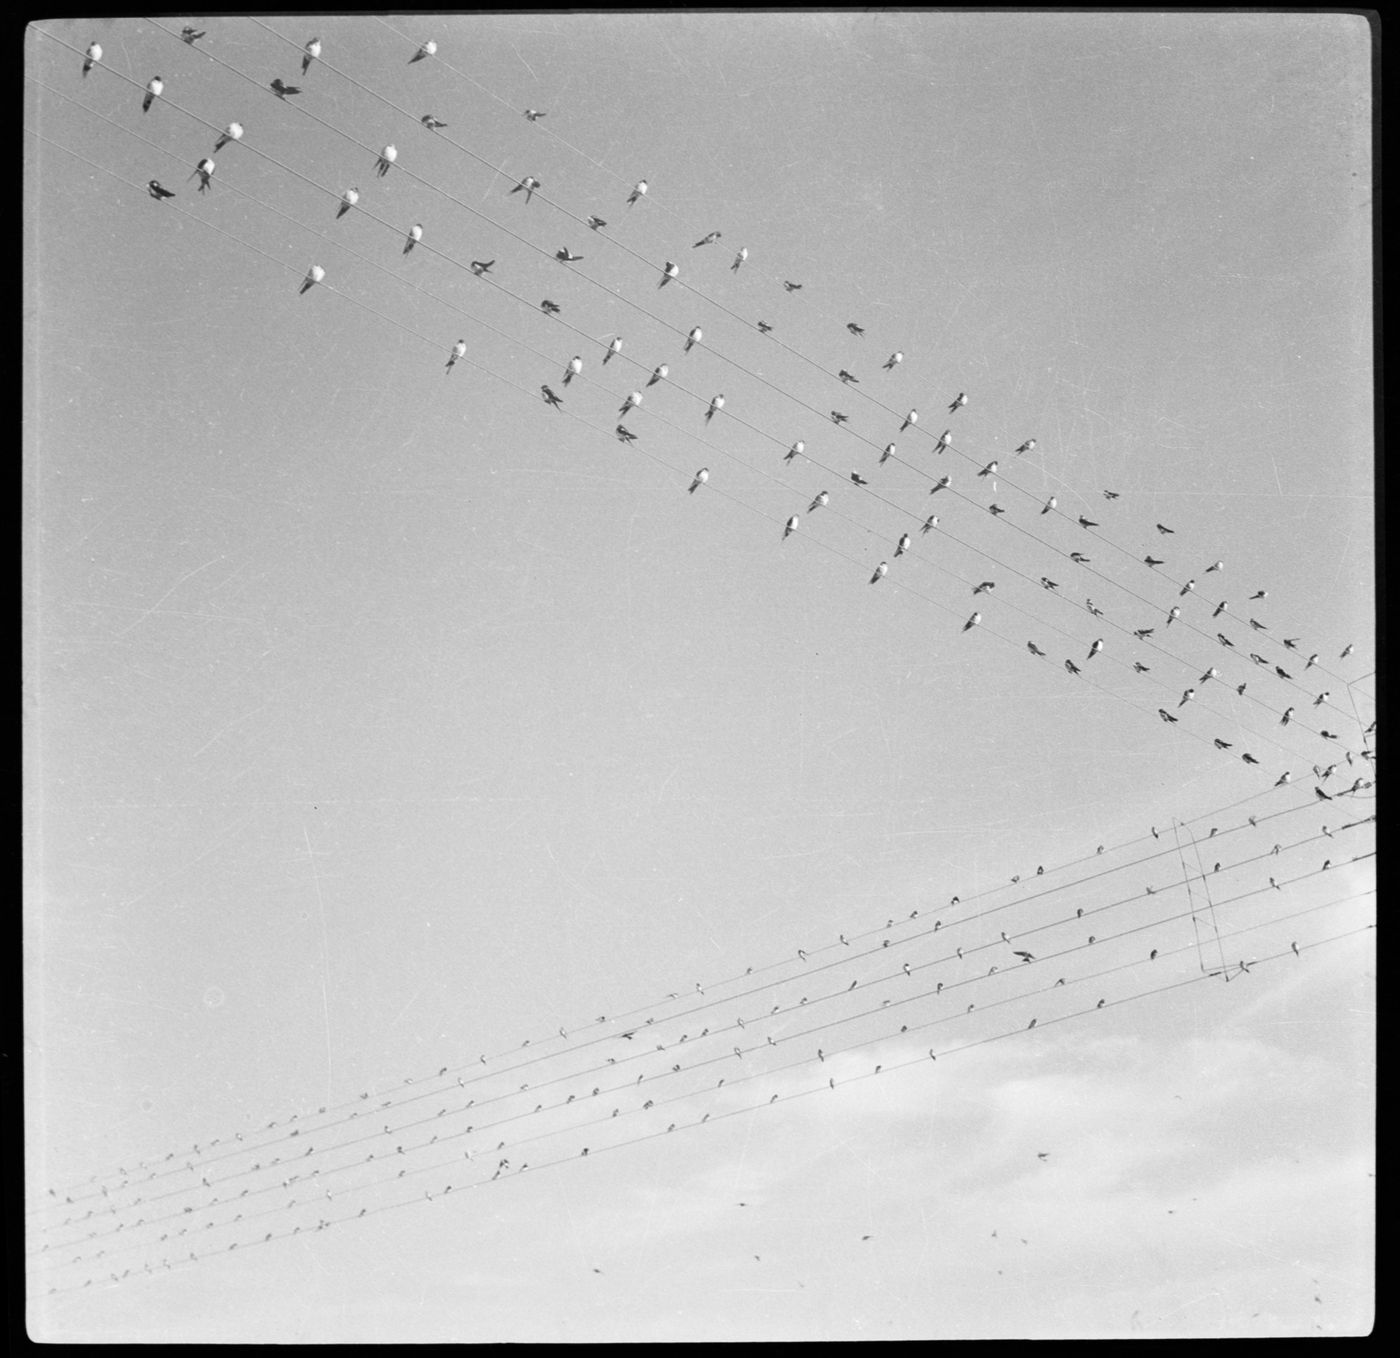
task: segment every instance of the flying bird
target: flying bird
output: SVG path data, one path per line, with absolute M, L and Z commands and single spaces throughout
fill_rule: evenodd
M 852 483 L 861 486 L 865 486 L 869 484 L 868 480 L 860 476 L 858 472 L 854 470 L 850 474 L 850 479 Z
M 987 591 L 995 587 L 995 581 L 983 581 L 973 588 L 973 594 L 976 595 Z
M 894 351 L 889 357 L 883 365 L 884 370 L 891 370 L 896 366 L 903 361 L 904 356 L 901 351 Z
M 525 191 L 527 195 L 526 199 L 527 205 L 531 200 L 534 191 L 541 187 L 541 182 L 531 176 L 526 176 L 508 192 L 508 196 L 521 191 Z
M 421 44 L 408 64 L 412 64 L 416 62 L 435 55 L 437 49 L 437 45 L 435 41 L 429 40 Z
M 875 584 L 888 573 L 888 563 L 882 560 L 876 568 L 871 578 L 869 583 Z
M 449 125 L 444 121 L 438 119 L 434 116 L 430 114 L 425 114 L 419 119 L 423 126 L 430 130 L 440 130 L 445 128 Z
M 301 73 L 304 77 L 312 62 L 321 55 L 322 47 L 319 37 L 314 37 L 304 45 L 304 53 L 302 61 Z
M 211 159 L 205 158 L 200 160 L 190 178 L 199 177 L 198 191 L 204 194 L 211 186 L 212 176 L 215 171 L 215 162 Z
M 1053 510 L 1057 508 L 1057 497 L 1052 495 L 1048 499 L 1040 512 L 1044 515 L 1049 513 Z
M 85 78 L 93 66 L 101 61 L 103 53 L 101 45 L 93 41 L 86 50 L 84 64 L 82 68 L 82 74 Z
M 153 77 L 146 86 L 146 94 L 142 104 L 143 113 L 148 112 L 153 103 L 163 92 L 163 80 L 159 77 Z
M 721 239 L 722 233 L 719 231 L 712 231 L 694 244 L 693 248 L 698 248 L 715 242 Z
M 839 425 L 849 421 L 849 415 L 832 409 L 830 416 L 833 422 Z
M 707 425 L 715 414 L 724 407 L 725 401 L 725 397 L 721 394 L 713 397 L 712 398 L 706 413 L 705 418 Z
M 743 247 L 737 253 L 734 260 L 731 265 L 731 271 L 737 271 L 747 259 L 748 255 L 748 251 L 747 247 Z
M 562 398 L 557 395 L 547 384 L 542 384 L 541 389 L 544 400 L 552 406 L 557 408 L 562 406 Z
M 901 433 L 909 427 L 917 423 L 918 418 L 918 414 L 916 410 L 910 410 L 904 419 L 904 421 L 900 428 Z
M 961 630 L 965 632 L 980 624 L 981 618 L 980 612 L 974 612 L 964 624 Z
M 270 87 L 278 98 L 284 98 L 290 95 L 298 95 L 302 93 L 302 88 L 285 84 L 280 78 L 274 78 L 270 83 Z M 304 59 L 303 70 L 309 62 Z M 319 52 L 319 43 L 317 47 Z
M 470 266 L 472 272 L 478 277 L 486 275 L 494 266 L 495 260 L 488 261 L 471 261 Z
M 641 198 L 645 196 L 648 190 L 647 182 L 641 179 L 634 187 L 627 201 L 627 206 L 632 206 Z
M 866 333 L 865 329 L 856 323 L 852 322 L 846 324 L 846 329 L 853 335 L 859 337 L 863 337 Z
M 783 536 L 784 540 L 796 530 L 800 519 L 797 515 L 793 515 L 788 520 L 785 526 Z
M 817 508 L 825 506 L 829 503 L 829 492 L 823 490 L 815 496 L 808 509 L 809 513 L 814 512 Z
M 1027 643 L 1028 650 L 1033 654 L 1040 657 L 1044 657 L 1046 653 L 1037 647 L 1034 642 L 1028 642 Z
M 961 407 L 967 404 L 967 397 L 965 393 L 960 393 L 950 404 L 948 408 L 950 413 L 954 412 Z
M 398 154 L 396 146 L 391 144 L 385 146 L 381 151 L 376 162 L 376 171 L 379 177 L 384 177 L 395 162 Z
M 668 365 L 663 363 L 658 365 L 654 370 L 646 385 L 649 387 L 661 381 L 667 377 L 669 370 Z
M 338 219 L 342 217 L 354 207 L 358 201 L 359 193 L 357 188 L 352 187 L 344 191 L 341 198 L 341 203 L 336 215 Z
M 1087 529 L 1099 526 L 1097 522 L 1088 520 L 1086 517 L 1081 515 L 1078 518 L 1079 525 Z
M 607 225 L 606 220 L 592 214 L 587 220 L 587 225 L 592 229 L 596 231 Z
M 302 295 L 313 286 L 322 282 L 325 276 L 325 272 L 323 268 L 317 265 L 312 265 L 299 291 Z
M 683 352 L 688 353 L 694 345 L 700 342 L 703 337 L 703 333 L 700 327 L 696 326 L 689 331 L 687 337 Z
M 562 380 L 566 387 L 572 380 L 574 376 L 581 374 L 583 363 L 581 356 L 577 355 L 570 360 L 567 368 Z
M 149 195 L 158 201 L 172 198 L 176 196 L 173 192 L 163 187 L 158 181 L 153 179 L 149 181 L 148 188 Z
M 1081 673 L 1080 669 L 1076 666 L 1072 660 L 1066 659 L 1064 662 L 1065 667 L 1070 674 L 1078 675 Z
M 699 487 L 707 482 L 709 478 L 709 468 L 702 468 L 696 472 L 687 492 L 693 494 Z
M 446 371 L 450 372 L 452 368 L 458 360 L 464 357 L 467 349 L 466 343 L 464 339 L 459 339 L 454 346 L 446 364 Z M 548 388 L 543 389 L 548 391 Z
M 241 140 L 244 133 L 242 125 L 236 122 L 230 122 L 218 139 L 214 148 L 215 155 L 222 150 L 229 142 Z
M 524 110 L 524 115 L 530 122 L 535 122 L 546 115 L 547 113 L 532 108 Z
M 840 369 L 837 374 L 839 379 L 845 383 L 859 383 L 859 379 L 844 369 Z
M 657 288 L 664 287 L 666 283 L 678 276 L 679 268 L 674 262 L 667 261 L 663 269 L 663 276 Z
M 561 313 L 562 309 L 560 305 L 549 299 L 543 299 L 540 304 L 541 310 L 548 315 L 557 315 Z
M 1160 534 L 1174 534 L 1175 530 L 1171 529 L 1159 523 L 1155 525 Z

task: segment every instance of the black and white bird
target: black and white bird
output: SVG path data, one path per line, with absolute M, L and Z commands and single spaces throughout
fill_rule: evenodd
M 325 271 L 321 266 L 312 264 L 299 290 L 300 294 L 303 294 L 315 285 L 321 283 L 325 277 Z
M 561 306 L 548 298 L 541 300 L 540 307 L 543 312 L 548 315 L 557 315 L 561 314 L 562 310 Z
M 691 329 L 688 333 L 683 352 L 688 353 L 696 344 L 700 343 L 703 337 L 703 333 L 700 327 L 696 326 Z
M 544 400 L 552 406 L 558 408 L 562 407 L 562 398 L 557 394 L 546 384 L 542 384 L 541 389 Z
M 657 366 L 649 378 L 647 383 L 647 387 L 654 385 L 665 379 L 668 375 L 669 369 L 667 364 L 662 363 Z
M 663 267 L 662 276 L 657 288 L 663 287 L 670 281 L 677 277 L 679 272 L 678 265 L 668 260 Z
M 1354 652 L 1354 643 L 1350 643 L 1340 654 L 1338 659 L 1346 659 Z
M 1160 534 L 1173 534 L 1176 531 L 1159 523 L 1155 525 Z
M 1045 576 L 1041 576 L 1040 581 L 1042 587 L 1048 590 L 1055 590 L 1059 588 L 1059 584 Z
M 1158 714 L 1166 723 L 1176 723 L 1179 719 L 1165 710 L 1159 707 Z
M 980 624 L 981 620 L 981 616 L 980 612 L 973 612 L 969 618 L 964 624 L 961 630 L 965 632 Z
M 606 220 L 594 215 L 590 215 L 587 220 L 587 225 L 592 229 L 596 231 L 607 225 Z
M 431 114 L 425 114 L 419 119 L 423 126 L 429 130 L 441 130 L 447 128 L 448 124 Z
M 874 571 L 869 583 L 874 584 L 884 577 L 888 572 L 889 567 L 887 561 L 881 561 Z
M 375 167 L 377 175 L 382 178 L 387 175 L 388 171 L 396 161 L 398 153 L 395 145 L 389 144 L 382 149 L 378 156 Z
M 235 121 L 229 123 L 218 139 L 213 149 L 216 154 L 232 141 L 240 141 L 245 133 L 242 125 Z
M 1217 737 L 1213 741 L 1215 747 L 1222 750 L 1226 750 L 1232 748 L 1233 744 Z
M 805 443 L 798 439 L 790 448 L 784 456 L 784 462 L 790 462 L 805 451 Z
M 1257 765 L 1260 761 L 1247 752 L 1242 754 L 1242 760 L 1248 764 Z
M 710 474 L 708 468 L 701 468 L 696 472 L 687 492 L 693 494 L 699 487 L 707 482 Z
M 621 417 L 625 417 L 629 411 L 642 403 L 643 399 L 643 394 L 638 391 L 634 391 L 626 397 L 620 409 L 619 413 Z
M 1264 590 L 1260 590 L 1249 597 L 1249 601 L 1261 600 L 1268 597 L 1268 591 Z
M 980 478 L 995 474 L 998 469 L 998 464 L 996 460 L 992 460 L 981 469 L 977 474 Z
M 86 50 L 84 63 L 82 69 L 82 76 L 86 77 L 94 65 L 102 61 L 103 49 L 99 43 L 93 41 Z
M 824 490 L 815 496 L 808 508 L 808 512 L 812 513 L 818 508 L 826 506 L 829 502 L 829 492 Z
M 153 179 L 148 183 L 148 192 L 150 196 L 158 201 L 175 197 L 174 192 L 164 188 L 158 181 Z
M 1072 674 L 1077 675 L 1081 673 L 1080 669 L 1076 666 L 1072 660 L 1066 659 L 1064 662 L 1065 668 Z
M 938 525 L 939 520 L 937 515 L 930 515 L 921 527 L 921 534 L 926 534 Z
M 647 194 L 648 186 L 646 180 L 641 180 L 637 182 L 627 200 L 627 206 L 632 206 L 643 197 Z
M 1091 564 L 1092 559 L 1077 551 L 1070 552 L 1070 559 L 1074 562 L 1080 564 Z
M 707 425 L 717 412 L 723 409 L 725 402 L 725 397 L 721 394 L 712 397 L 705 416 L 705 420 Z
M 301 69 L 301 73 L 304 77 L 313 61 L 320 57 L 322 49 L 321 39 L 314 37 L 304 44 L 304 52 Z
M 526 192 L 526 200 L 527 204 L 531 201 L 534 191 L 541 187 L 541 182 L 532 176 L 526 176 L 520 181 L 508 192 L 508 196 L 522 191 Z
M 940 490 L 948 487 L 951 482 L 950 476 L 945 475 L 936 483 L 932 486 L 929 493 L 933 494 Z
M 466 343 L 464 339 L 459 339 L 454 345 L 446 364 L 446 371 L 450 372 L 457 361 L 464 357 L 467 349 Z
M 1014 450 L 1018 454 L 1023 454 L 1032 450 L 1037 446 L 1037 439 L 1032 438 L 1024 442 Z
M 413 64 L 436 54 L 437 48 L 436 42 L 432 40 L 428 40 L 421 44 L 408 64 Z
M 1088 520 L 1084 515 L 1078 517 L 1079 525 L 1087 529 L 1099 526 L 1097 522 Z
M 270 87 L 278 98 L 284 98 L 288 96 L 302 94 L 302 88 L 285 84 L 280 78 L 274 78 L 270 83 Z M 317 47 L 319 52 L 319 43 Z
M 1180 617 L 1180 608 L 1175 606 L 1169 610 L 1166 622 L 1167 627 Z
M 1183 692 L 1178 704 L 1178 708 L 1182 707 L 1195 696 L 1195 689 L 1188 687 Z
M 1199 678 L 1197 683 L 1204 683 L 1211 679 L 1219 677 L 1219 671 L 1213 666 L 1207 668 Z
M 945 430 L 940 436 L 935 446 L 935 453 L 942 454 L 951 444 L 952 434 L 952 430 Z
M 900 433 L 918 422 L 918 411 L 911 409 L 906 415 L 903 423 L 900 428 Z
M 162 78 L 156 77 L 151 78 L 146 87 L 146 93 L 142 105 L 143 114 L 148 112 L 155 100 L 162 94 L 164 86 Z
M 562 379 L 562 381 L 565 386 L 569 385 L 573 378 L 582 373 L 583 363 L 582 356 L 576 355 L 570 360 Z
M 1102 493 L 1107 500 L 1114 500 L 1120 497 L 1120 493 L 1110 490 L 1105 489 Z
M 616 435 L 621 442 L 628 443 L 636 441 L 637 436 L 620 423 L 615 430 Z
M 1133 634 L 1137 639 L 1144 640 L 1154 634 L 1155 628 L 1136 629 Z
M 886 370 L 891 370 L 896 366 L 903 361 L 904 356 L 901 351 L 894 351 L 889 357 L 882 366 Z
M 211 159 L 205 158 L 200 160 L 190 178 L 199 177 L 198 192 L 203 193 L 210 189 L 212 177 L 215 171 L 215 162 Z
M 1291 706 L 1286 709 L 1282 715 L 1280 725 L 1287 725 L 1291 720 L 1295 708 Z
M 1276 782 L 1274 786 L 1276 787 L 1285 785 L 1291 781 L 1291 771 L 1285 771 Z
M 897 558 L 909 550 L 911 543 L 911 538 L 909 534 L 905 533 L 900 538 L 896 546 L 894 555 Z
M 1189 579 L 1183 586 L 1179 592 L 1179 597 L 1185 597 L 1186 594 L 1194 590 L 1195 584 L 1194 579 Z
M 722 234 L 720 231 L 712 231 L 696 242 L 694 244 L 693 248 L 698 248 L 715 242 L 722 238 Z
M 761 319 L 756 322 L 757 327 L 762 334 L 770 334 L 774 327 Z
M 995 581 L 983 581 L 973 588 L 973 594 L 976 595 L 983 593 L 995 588 Z
M 1092 658 L 1103 650 L 1104 642 L 1102 638 L 1094 640 L 1087 655 L 1086 659 Z
M 846 422 L 850 419 L 847 414 L 834 410 L 830 412 L 830 419 L 838 425 Z
M 1330 691 L 1323 691 L 1317 695 L 1312 704 L 1315 707 L 1320 706 L 1330 698 Z
M 892 442 L 885 446 L 881 453 L 879 460 L 879 465 L 883 465 L 891 457 L 896 453 L 896 445 Z
M 1058 504 L 1057 497 L 1052 495 L 1047 500 L 1040 512 L 1043 515 L 1047 514 L 1056 509 Z
M 1133 668 L 1136 672 L 1143 673 L 1149 672 L 1150 668 L 1144 664 L 1138 661 L 1133 661 Z
M 1218 617 L 1222 613 L 1228 611 L 1228 603 L 1225 601 L 1221 601 L 1213 611 L 1212 618 Z
M 406 255 L 411 252 L 415 245 L 422 241 L 423 233 L 423 225 L 419 223 L 410 228 L 402 253 Z
M 1227 647 L 1234 648 L 1235 643 L 1222 633 L 1217 632 L 1217 639 L 1219 643 Z
M 731 265 L 731 271 L 737 272 L 747 259 L 748 255 L 748 251 L 747 247 L 742 247 L 737 253 L 734 260 Z
M 995 516 L 1006 513 L 1005 509 L 997 504 L 994 503 L 988 506 L 990 512 Z
M 527 120 L 532 122 L 536 122 L 543 117 L 548 115 L 544 112 L 531 108 L 527 108 L 523 113 Z
M 561 246 L 556 252 L 554 257 L 561 262 L 567 263 L 578 262 L 584 259 L 582 255 L 575 254 L 566 246 Z
M 488 261 L 470 261 L 470 268 L 474 275 L 480 277 L 489 273 L 495 264 L 495 259 Z
M 951 402 L 948 408 L 950 413 L 954 412 L 967 404 L 967 398 L 966 393 L 960 392 L 956 398 Z
M 784 529 L 783 538 L 785 539 L 797 530 L 799 522 L 799 518 L 796 514 L 788 519 Z
M 860 475 L 857 471 L 853 470 L 850 474 L 850 481 L 854 484 L 860 486 L 865 486 L 869 484 L 868 480 Z

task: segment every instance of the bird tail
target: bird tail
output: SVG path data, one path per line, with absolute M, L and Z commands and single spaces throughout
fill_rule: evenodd
M 342 204 L 337 213 L 337 219 L 343 217 L 350 209 L 348 204 Z

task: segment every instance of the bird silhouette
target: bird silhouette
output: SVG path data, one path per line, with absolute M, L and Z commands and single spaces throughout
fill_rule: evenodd
M 1078 519 L 1079 525 L 1087 529 L 1099 526 L 1097 522 L 1088 520 L 1086 517 L 1081 515 Z
M 1175 530 L 1167 527 L 1159 522 L 1155 525 L 1160 534 L 1174 534 Z
M 562 309 L 558 304 L 549 299 L 543 299 L 540 304 L 541 310 L 548 315 L 557 315 L 561 313 Z
M 444 121 L 437 119 L 433 114 L 425 114 L 420 117 L 420 121 L 423 126 L 430 130 L 440 130 L 445 128 L 449 125 Z
M 994 515 L 1000 515 L 1006 513 L 1005 509 L 994 503 L 988 506 L 990 512 Z
M 756 323 L 761 333 L 766 334 L 771 333 L 773 326 L 759 319 Z
M 1166 722 L 1171 723 L 1176 723 L 1179 719 L 1165 710 L 1159 707 L 1158 712 L 1159 716 Z
M 958 396 L 950 403 L 948 409 L 950 413 L 954 412 L 967 404 L 967 398 L 966 394 L 960 392 Z
M 629 443 L 636 440 L 637 436 L 620 423 L 616 428 L 615 432 L 619 440 L 625 443 Z
M 495 264 L 495 259 L 488 261 L 478 261 L 474 260 L 470 262 L 470 268 L 474 275 L 479 277 L 484 276 L 489 273 Z
M 791 293 L 802 289 L 805 284 L 785 280 L 783 284 L 785 290 Z
M 279 78 L 274 78 L 270 83 L 270 87 L 278 98 L 302 94 L 302 89 L 298 87 L 287 85 Z M 308 63 L 304 59 L 303 72 Z
M 849 384 L 859 384 L 859 379 L 844 369 L 840 369 L 837 374 L 839 379 L 843 382 Z
M 983 581 L 973 588 L 973 594 L 976 595 L 987 591 L 995 587 L 995 582 L 991 581 Z
M 1070 674 L 1079 675 L 1082 671 L 1076 666 L 1072 660 L 1066 659 L 1064 662 L 1065 667 Z
M 153 179 L 149 181 L 148 188 L 149 195 L 158 201 L 175 197 L 175 193 L 163 187 L 158 181 Z
M 590 215 L 587 220 L 587 225 L 592 229 L 596 231 L 607 225 L 606 220 L 594 215 Z
M 562 407 L 562 399 L 547 385 L 542 384 L 541 389 L 544 399 L 547 403 L 554 407 Z
M 1044 657 L 1046 654 L 1044 651 L 1037 647 L 1035 643 L 1028 641 L 1027 646 L 1028 650 L 1033 654 L 1040 657 Z

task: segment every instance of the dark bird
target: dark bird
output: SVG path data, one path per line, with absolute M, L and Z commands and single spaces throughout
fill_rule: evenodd
M 1045 1152 L 1037 1153 L 1037 1158 L 1042 1161 L 1048 1160 L 1050 1154 Z
M 1155 558 L 1149 554 L 1144 559 L 1145 563 L 1150 567 L 1155 567 L 1164 564 L 1164 560 Z
M 445 128 L 449 125 L 444 121 L 440 120 L 430 114 L 425 114 L 419 119 L 423 126 L 430 130 L 440 130 Z
M 973 594 L 976 595 L 987 591 L 995 587 L 995 582 L 991 581 L 983 581 L 973 588 Z
M 850 479 L 852 483 L 861 486 L 865 486 L 869 484 L 868 480 L 860 476 L 858 472 L 853 470 L 850 474 Z
M 1106 499 L 1111 501 L 1120 498 L 1120 493 L 1109 490 L 1103 490 L 1103 494 Z
M 508 196 L 523 191 L 527 194 L 527 204 L 531 201 L 534 191 L 541 187 L 541 182 L 531 176 L 525 176 L 518 184 L 508 191 Z
M 990 512 L 994 515 L 1000 515 L 1006 512 L 1003 508 L 994 503 L 988 506 Z
M 583 260 L 583 256 L 572 253 L 568 247 L 560 247 L 555 254 L 555 258 L 561 262 L 569 263 Z
M 494 259 L 490 261 L 470 261 L 470 268 L 474 275 L 479 277 L 488 274 L 496 263 Z
M 846 324 L 846 329 L 855 336 L 859 337 L 863 337 L 866 333 L 865 329 L 856 323 L 852 322 Z
M 1280 677 L 1287 680 L 1293 677 L 1281 667 L 1275 665 L 1275 673 Z
M 1070 552 L 1070 559 L 1078 564 L 1091 564 L 1092 559 L 1077 551 Z
M 592 229 L 596 231 L 607 225 L 606 220 L 594 215 L 590 215 L 587 220 L 587 225 Z
M 967 404 L 967 397 L 965 393 L 960 393 L 950 404 L 948 408 L 950 413 L 954 412 L 958 409 Z
M 1264 590 L 1260 590 L 1249 597 L 1249 601 L 1261 600 L 1268 597 L 1268 591 Z
M 859 379 L 844 369 L 840 369 L 837 374 L 839 379 L 845 383 L 859 383 Z
M 562 406 L 562 399 L 546 384 L 542 384 L 541 389 L 545 401 L 554 407 L 558 407 Z
M 1242 760 L 1247 763 L 1256 765 L 1261 761 L 1259 761 L 1249 753 L 1244 753 L 1242 756 Z
M 95 64 L 99 63 L 102 58 L 102 48 L 99 43 L 93 42 L 86 48 L 85 59 L 82 69 L 82 76 L 86 76 Z
M 1257 630 L 1268 630 L 1267 625 L 1264 624 L 1255 619 L 1251 618 L 1248 621 L 1252 629 Z
M 160 96 L 163 91 L 163 80 L 159 77 L 153 77 L 146 87 L 146 94 L 142 104 L 143 113 L 148 112 L 156 98 Z
M 1233 747 L 1233 743 L 1225 741 L 1219 738 L 1214 738 L 1213 742 L 1216 748 L 1223 750 L 1226 750 Z
M 1134 632 L 1134 636 L 1140 639 L 1146 639 L 1155 633 L 1155 628 L 1144 628 L 1138 629 Z
M 151 197 L 157 200 L 169 199 L 176 196 L 173 192 L 163 187 L 158 181 L 153 179 L 148 183 L 148 191 Z
M 1164 525 L 1158 523 L 1155 525 L 1160 534 L 1174 534 L 1175 530 L 1169 528 Z
M 1072 660 L 1066 659 L 1064 662 L 1065 667 L 1070 674 L 1079 675 L 1082 671 L 1076 666 Z
M 1040 581 L 1042 587 L 1048 590 L 1055 590 L 1059 588 L 1058 582 L 1055 582 L 1047 577 L 1041 576 Z
M 1078 519 L 1079 525 L 1087 529 L 1099 526 L 1097 522 L 1091 521 L 1084 516 L 1080 515 Z
M 428 57 L 435 55 L 437 48 L 435 41 L 429 40 L 420 45 L 408 64 L 413 64 Z
M 773 326 L 761 320 L 756 322 L 757 326 L 761 333 L 766 334 L 771 333 Z
M 804 285 L 800 283 L 797 283 L 785 280 L 783 285 L 786 291 L 793 292 L 801 290 Z
M 1135 661 L 1133 664 L 1134 671 L 1142 673 L 1149 672 L 1150 668 L 1141 662 Z
M 945 475 L 931 488 L 929 493 L 934 494 L 939 490 L 949 487 L 951 479 L 950 476 Z
M 561 313 L 562 308 L 556 303 L 548 299 L 543 299 L 540 304 L 541 310 L 549 315 L 557 315 Z
M 191 26 L 186 25 L 182 28 L 180 36 L 185 43 L 192 45 L 207 35 L 205 31 L 197 31 Z
M 287 85 L 279 78 L 274 78 L 270 83 L 270 87 L 278 98 L 283 98 L 293 95 L 298 95 L 303 92 L 301 88 Z M 310 62 L 304 61 L 304 67 Z
M 1315 793 L 1317 798 L 1321 800 L 1332 800 L 1331 795 L 1326 793 L 1321 787 L 1315 787 Z
M 1291 720 L 1295 708 L 1291 706 L 1286 709 L 1281 718 L 1281 725 L 1287 725 Z
M 1349 657 L 1354 651 L 1354 643 L 1347 646 L 1339 655 L 1339 659 L 1344 659 Z
M 539 111 L 532 108 L 524 110 L 524 115 L 528 121 L 535 122 L 546 115 L 547 116 L 545 112 Z
M 1217 617 L 1223 612 L 1228 611 L 1228 603 L 1225 601 L 1221 601 L 1213 612 L 1212 618 Z
M 620 423 L 616 428 L 615 432 L 619 440 L 625 443 L 629 443 L 636 440 L 637 436 Z
M 1223 634 L 1217 632 L 1217 640 L 1223 645 L 1232 648 L 1236 644 Z
M 998 464 L 995 459 L 984 466 L 977 474 L 980 478 L 995 474 L 998 469 Z
M 1158 714 L 1165 722 L 1172 723 L 1176 723 L 1179 719 L 1165 710 L 1159 707 Z
M 1282 643 L 1285 648 L 1292 650 L 1297 650 L 1298 639 L 1283 639 Z
M 1037 647 L 1035 643 L 1027 641 L 1027 646 L 1030 652 L 1035 655 L 1041 657 L 1045 657 L 1046 653 Z

